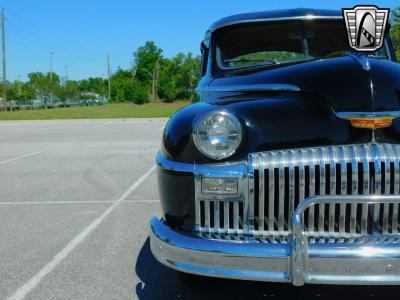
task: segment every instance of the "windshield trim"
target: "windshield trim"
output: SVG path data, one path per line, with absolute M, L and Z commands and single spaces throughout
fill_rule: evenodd
M 219 70 L 224 71 L 232 71 L 249 68 L 266 67 L 273 67 L 277 65 L 284 65 L 294 63 L 302 63 L 316 60 L 321 59 L 330 59 L 325 57 L 318 58 L 310 57 L 308 53 L 308 44 L 306 39 L 306 43 L 303 48 L 308 55 L 306 55 L 306 59 L 295 61 L 279 61 L 275 64 L 266 63 L 252 64 L 240 66 L 230 67 L 225 66 L 221 56 L 221 51 L 220 47 L 216 44 L 214 53 L 217 66 Z M 222 25 L 213 30 L 209 32 L 213 32 L 217 29 L 228 26 L 236 24 L 246 23 L 271 22 L 281 21 L 300 20 L 343 20 L 343 16 L 302 16 L 298 17 L 272 18 L 266 19 L 244 20 Z M 382 49 L 384 49 L 386 55 L 386 59 L 393 62 L 393 58 L 387 41 L 388 37 L 386 36 L 383 42 L 384 43 Z M 342 56 L 347 54 L 343 54 Z

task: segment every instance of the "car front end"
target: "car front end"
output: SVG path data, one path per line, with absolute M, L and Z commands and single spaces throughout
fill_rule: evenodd
M 184 108 L 170 119 L 164 131 L 162 146 L 157 158 L 159 187 L 163 217 L 151 219 L 150 241 L 153 254 L 163 264 L 178 271 L 206 276 L 274 282 L 290 282 L 298 286 L 308 283 L 341 284 L 400 284 L 400 67 L 396 64 L 390 40 L 386 41 L 385 59 L 350 53 L 327 53 L 329 47 L 313 51 L 313 45 L 322 45 L 319 36 L 329 36 L 318 31 L 331 21 L 343 30 L 341 16 L 331 12 L 292 10 L 288 16 L 284 13 L 272 13 L 269 20 L 256 14 L 252 23 L 247 16 L 216 23 L 203 44 L 203 78 L 199 87 L 202 101 Z M 285 50 L 279 57 L 291 57 L 295 60 L 284 64 L 263 57 L 263 64 L 259 64 L 261 55 L 244 58 L 230 37 L 249 36 L 249 32 L 265 31 L 264 24 L 287 30 Z M 268 46 L 275 56 L 279 48 L 275 44 L 261 45 L 257 43 L 242 50 L 255 49 L 259 51 Z M 296 28 L 301 28 L 311 26 L 302 32 Z

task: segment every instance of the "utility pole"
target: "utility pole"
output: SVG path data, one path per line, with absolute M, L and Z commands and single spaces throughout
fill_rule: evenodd
M 53 102 L 53 86 L 52 88 L 53 82 L 53 58 L 54 52 L 50 52 L 50 101 L 51 105 Z M 46 109 L 47 107 L 47 101 L 46 103 Z
M 1 15 L 2 33 L 2 49 L 3 69 L 3 82 L 4 94 L 3 96 L 6 107 L 7 109 L 7 87 L 6 68 L 6 55 L 5 36 L 5 16 L 4 9 L 3 7 Z M 12 107 L 10 104 L 10 108 L 12 111 Z
M 108 67 L 107 65 L 108 75 L 108 101 L 112 100 L 111 99 L 111 61 L 109 53 L 107 56 L 107 61 Z

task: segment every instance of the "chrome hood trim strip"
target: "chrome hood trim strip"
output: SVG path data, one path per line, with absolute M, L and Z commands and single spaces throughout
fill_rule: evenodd
M 202 92 L 266 92 L 270 91 L 275 92 L 299 92 L 302 90 L 298 86 L 290 84 L 250 84 L 252 85 L 222 86 L 211 86 L 203 88 L 198 89 L 197 91 Z

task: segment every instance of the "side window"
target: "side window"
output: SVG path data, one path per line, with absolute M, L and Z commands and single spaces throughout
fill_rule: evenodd
M 201 77 L 205 76 L 206 72 L 207 72 L 207 68 L 209 56 L 210 43 L 211 39 L 211 31 L 207 31 L 204 38 L 203 42 L 201 44 L 201 52 L 202 56 L 201 65 Z

